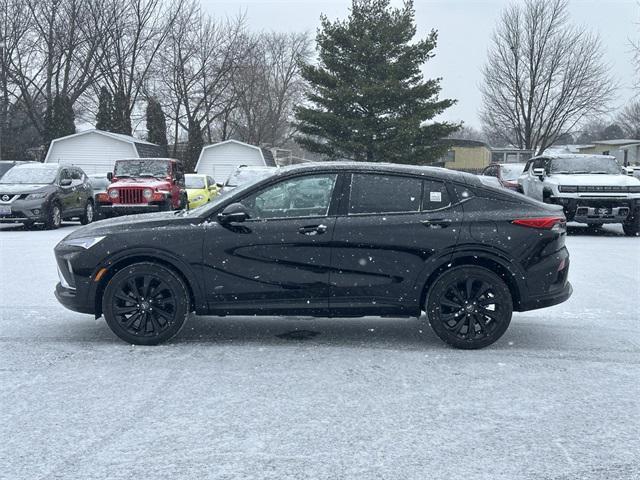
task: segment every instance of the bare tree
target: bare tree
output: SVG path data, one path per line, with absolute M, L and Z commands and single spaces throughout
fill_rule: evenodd
M 307 33 L 295 33 L 283 34 L 271 32 L 259 35 L 254 53 L 234 85 L 239 96 L 234 118 L 235 129 L 240 140 L 257 145 L 281 146 L 291 139 L 294 132 L 292 125 L 293 107 L 302 102 L 304 91 L 304 83 L 300 75 L 299 65 L 301 61 L 307 62 L 310 52 L 310 39 Z
M 582 27 L 572 26 L 569 22 L 566 0 L 527 0 L 521 3 L 515 3 L 505 9 L 493 36 L 493 44 L 490 48 L 487 62 L 483 69 L 483 83 L 481 87 L 483 98 L 482 118 L 485 130 L 505 139 L 509 143 L 518 147 L 542 152 L 560 136 L 571 131 L 575 125 L 587 116 L 606 112 L 616 88 L 609 68 L 603 61 L 603 51 L 599 38 Z
M 35 0 L 27 0 L 20 2 L 8 0 L 7 6 L 13 12 L 11 32 L 9 43 L 11 48 L 6 58 L 9 79 L 14 86 L 15 100 L 21 102 L 36 129 L 43 135 L 45 128 L 44 110 L 50 108 L 56 96 L 65 96 L 73 104 L 85 93 L 96 80 L 96 66 L 100 55 L 101 27 L 101 2 L 97 0 L 53 0 L 46 2 Z
M 636 102 L 629 103 L 618 116 L 617 119 L 618 124 L 622 127 L 625 136 L 632 139 L 640 139 L 640 101 L 634 101 Z
M 114 99 L 114 106 L 116 110 L 116 120 L 119 124 L 116 128 L 122 133 L 131 134 L 131 116 L 138 101 L 146 88 L 146 84 L 152 74 L 156 59 L 170 32 L 173 24 L 182 9 L 183 1 L 167 2 L 160 0 L 102 0 L 106 28 L 102 43 L 103 54 L 98 65 L 104 84 L 110 91 Z M 96 93 L 100 85 L 96 84 Z

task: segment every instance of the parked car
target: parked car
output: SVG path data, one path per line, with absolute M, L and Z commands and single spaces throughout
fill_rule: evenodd
M 28 227 L 36 223 L 43 223 L 46 228 L 53 229 L 58 228 L 64 219 L 79 218 L 82 224 L 87 224 L 92 222 L 94 218 L 94 203 L 91 186 L 86 175 L 80 168 L 55 164 L 27 163 L 12 167 L 0 180 L 0 223 L 22 223 Z
M 482 171 L 481 175 L 496 178 L 498 181 L 500 186 L 515 191 L 519 191 L 518 178 L 523 172 L 525 165 L 524 163 L 496 163 L 488 166 Z
M 624 167 L 625 173 L 630 176 L 640 179 L 640 165 L 635 165 L 631 166 Z
M 207 175 L 191 174 L 185 174 L 185 185 L 189 204 L 189 208 L 195 208 L 205 204 L 212 200 L 219 192 L 218 186 L 212 177 Z
M 25 161 L 7 160 L 3 160 L 1 161 L 0 162 L 0 178 L 10 169 L 14 166 L 17 165 L 28 163 L 37 163 L 33 161 Z
M 485 187 L 475 175 L 436 168 L 369 163 L 331 162 L 283 167 L 276 174 L 238 188 L 200 208 L 177 214 L 170 212 L 107 220 L 74 231 L 54 248 L 61 280 L 56 287 L 56 298 L 70 310 L 104 317 L 115 334 L 128 343 L 151 345 L 163 342 L 177 334 L 192 311 L 200 315 L 303 315 L 341 317 L 383 316 L 418 317 L 424 310 L 434 331 L 444 341 L 458 348 L 482 348 L 496 341 L 507 330 L 513 311 L 537 309 L 565 301 L 573 292 L 568 281 L 569 255 L 565 246 L 566 226 L 561 207 L 538 202 L 507 190 Z
M 115 162 L 114 172 L 108 177 L 111 182 L 107 190 L 108 197 L 105 202 L 101 197 L 99 208 L 104 216 L 174 210 L 187 208 L 188 201 L 184 183 L 184 172 L 182 164 L 179 160 L 164 158 L 137 158 L 119 160 Z
M 277 171 L 278 167 L 264 166 L 248 166 L 242 165 L 233 172 L 222 186 L 220 193 L 227 193 L 240 186 L 258 181 L 271 175 Z
M 517 179 L 524 194 L 532 198 L 551 204 L 561 205 L 568 220 L 587 224 L 593 227 L 599 227 L 606 223 L 621 223 L 626 235 L 635 236 L 640 234 L 640 180 L 624 174 L 613 156 L 565 154 L 562 155 L 545 155 L 533 158 L 528 161 L 522 175 Z
M 111 182 L 109 176 L 108 171 L 104 173 L 92 174 L 88 175 L 92 190 L 94 200 L 96 219 L 103 216 L 99 206 L 102 203 L 108 203 L 109 199 L 108 198 L 107 189 Z

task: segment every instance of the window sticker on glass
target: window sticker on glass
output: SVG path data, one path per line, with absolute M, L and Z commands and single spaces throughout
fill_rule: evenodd
M 432 190 L 429 197 L 431 203 L 432 202 L 442 202 L 442 193 L 438 191 L 433 192 Z

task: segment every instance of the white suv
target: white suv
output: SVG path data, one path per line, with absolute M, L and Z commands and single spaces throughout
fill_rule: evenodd
M 544 155 L 530 159 L 525 166 L 523 173 L 518 179 L 519 188 L 525 195 L 547 203 L 562 205 L 568 221 L 574 221 L 600 227 L 603 223 L 621 223 L 626 235 L 640 235 L 640 180 L 624 174 L 614 157 L 601 155 L 574 155 Z

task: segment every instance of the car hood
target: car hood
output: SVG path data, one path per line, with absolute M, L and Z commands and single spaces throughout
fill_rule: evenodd
M 16 194 L 27 193 L 31 193 L 40 191 L 44 191 L 50 188 L 53 185 L 47 184 L 0 184 L 0 193 Z
M 79 228 L 66 237 L 67 239 L 76 238 L 106 235 L 134 230 L 166 227 L 175 223 L 183 223 L 186 221 L 194 222 L 194 218 L 188 218 L 180 214 L 182 212 L 170 211 L 168 212 L 162 212 L 122 216 L 95 222 Z
M 640 180 L 637 179 L 630 176 L 619 174 L 552 174 L 547 177 L 547 182 L 560 185 L 593 186 L 631 186 L 640 185 Z
M 149 188 L 154 189 L 169 189 L 169 182 L 152 178 L 145 178 L 143 179 L 122 179 L 112 183 L 108 187 L 108 189 L 116 188 L 129 187 Z

